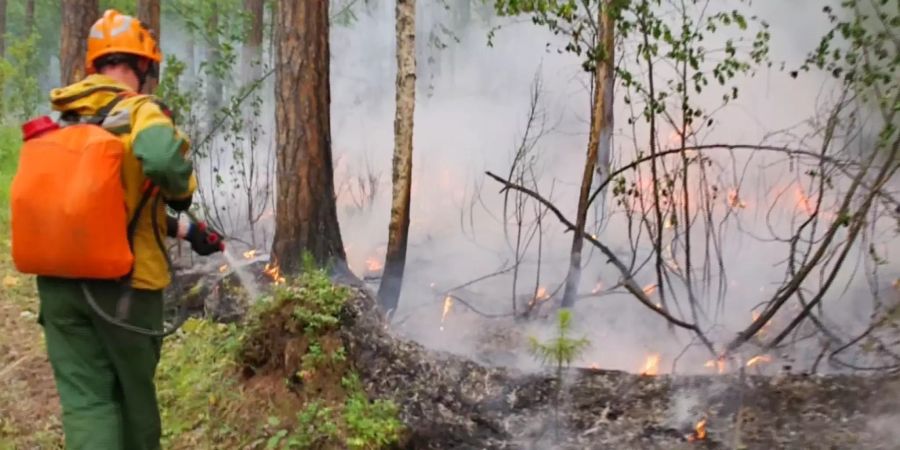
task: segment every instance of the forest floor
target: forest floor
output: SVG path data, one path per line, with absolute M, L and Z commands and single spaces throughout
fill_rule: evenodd
M 8 240 L 4 238 L 0 244 L 0 278 L 0 325 L 4 337 L 0 343 L 0 449 L 4 450 L 37 448 L 44 449 L 62 448 L 59 404 L 51 369 L 47 357 L 40 328 L 37 322 L 37 302 L 32 281 L 16 274 L 9 259 Z

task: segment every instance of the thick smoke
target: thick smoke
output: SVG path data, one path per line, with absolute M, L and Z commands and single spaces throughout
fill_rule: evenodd
M 525 351 L 523 336 L 549 336 L 554 320 L 515 322 L 509 315 L 514 300 L 522 308 L 539 285 L 553 295 L 565 278 L 571 237 L 552 215 L 544 218 L 539 281 L 536 243 L 521 264 L 517 299 L 511 299 L 511 272 L 460 289 L 447 314 L 443 291 L 510 266 L 514 257 L 503 231 L 501 187 L 482 174 L 487 169 L 505 175 L 524 130 L 534 80 L 540 79 L 540 116 L 546 132 L 537 144 L 535 167 L 541 189 L 569 217 L 573 217 L 584 159 L 589 115 L 589 80 L 576 56 L 559 51 L 566 42 L 526 19 L 499 19 L 487 8 L 473 7 L 467 18 L 437 2 L 420 2 L 418 14 L 419 63 L 414 138 L 414 175 L 409 257 L 400 308 L 394 319 L 397 330 L 431 347 L 480 357 L 489 362 L 536 367 Z M 359 276 L 376 273 L 383 260 L 388 224 L 394 104 L 394 23 L 391 2 L 367 2 L 356 9 L 351 25 L 332 27 L 332 130 L 340 222 L 350 265 Z M 741 96 L 716 115 L 716 125 L 703 135 L 706 143 L 758 143 L 774 131 L 803 124 L 834 100 L 824 76 L 812 73 L 793 79 L 777 66 L 784 60 L 789 68 L 797 66 L 829 26 L 817 0 L 789 2 L 732 3 L 771 24 L 773 67 L 738 80 Z M 793 190 L 779 197 L 783 208 L 769 214 L 762 204 L 773 197 L 774 181 L 791 173 L 790 162 L 778 155 L 737 154 L 717 161 L 735 166 L 721 182 L 723 191 L 744 175 L 739 199 L 748 206 L 723 234 L 722 251 L 727 272 L 725 301 L 707 322 L 719 324 L 708 332 L 720 346 L 751 321 L 751 309 L 767 298 L 784 275 L 785 245 L 756 237 L 795 226 L 796 201 Z M 674 330 L 626 293 L 581 299 L 576 306 L 576 333 L 588 336 L 593 346 L 579 364 L 638 371 L 649 353 L 661 354 L 660 371 L 669 371 L 678 357 L 678 372 L 710 371 L 702 365 L 710 356 L 697 345 L 681 356 L 692 336 Z M 867 325 L 873 302 L 864 276 L 849 278 L 849 270 L 842 286 L 825 304 L 825 314 L 849 334 Z M 646 127 L 627 125 L 628 107 L 617 94 L 614 162 L 627 163 L 646 142 Z M 588 251 L 581 290 L 588 293 L 599 283 L 608 287 L 618 282 L 618 275 L 598 252 Z M 620 257 L 631 257 L 623 220 L 612 217 L 598 234 Z M 271 152 L 274 123 L 271 96 L 266 92 L 260 119 L 262 135 L 256 147 Z M 887 237 L 876 244 L 887 259 L 900 250 L 896 241 Z M 774 355 L 779 362 L 795 360 L 805 368 L 816 354 Z M 272 225 L 264 220 L 255 246 L 266 251 Z M 723 93 L 712 89 L 698 100 L 714 108 Z M 654 282 L 646 268 L 638 281 L 642 285 Z M 882 284 L 898 274 L 894 264 L 888 270 Z M 862 265 L 864 254 L 856 254 L 848 265 Z M 199 168 L 205 183 L 212 183 L 211 172 Z M 228 205 L 246 207 L 240 197 Z M 659 136 L 670 136 L 674 130 L 664 128 Z M 491 44 L 487 36 L 498 26 Z M 481 312 L 472 312 L 461 299 Z

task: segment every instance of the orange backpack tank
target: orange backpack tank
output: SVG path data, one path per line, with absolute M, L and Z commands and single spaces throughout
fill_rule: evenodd
M 12 241 L 12 253 L 15 266 L 20 272 L 38 275 L 83 279 L 118 279 L 131 273 L 134 259 L 128 237 L 126 203 L 121 171 L 125 147 L 120 139 L 100 126 L 91 124 L 77 124 L 60 128 L 46 116 L 23 125 L 24 139 L 18 169 L 13 180 L 10 193 Z

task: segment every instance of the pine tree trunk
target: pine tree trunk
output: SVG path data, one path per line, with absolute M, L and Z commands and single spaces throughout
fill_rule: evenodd
M 576 222 L 576 228 L 573 233 L 573 242 L 570 257 L 570 266 L 568 271 L 562 304 L 563 308 L 571 308 L 575 300 L 580 281 L 583 243 L 583 234 L 586 223 L 588 207 L 588 200 L 597 158 L 601 135 L 606 127 L 605 104 L 608 97 L 606 93 L 611 84 L 606 81 L 613 76 L 614 54 L 614 26 L 610 12 L 614 0 L 604 0 L 600 8 L 598 20 L 600 27 L 600 34 L 599 41 L 603 51 L 603 57 L 597 61 L 594 76 L 594 94 L 592 103 L 591 122 L 587 152 L 579 198 Z
M 244 0 L 243 4 L 245 12 L 250 16 L 250 26 L 246 37 L 244 43 L 241 56 L 242 60 L 241 66 L 242 83 L 246 84 L 252 82 L 259 76 L 260 72 L 259 68 L 261 63 L 264 23 L 264 8 L 265 4 L 264 0 Z
M 159 0 L 138 0 L 137 11 L 137 16 L 139 20 L 150 28 L 159 43 L 161 39 L 160 6 Z M 143 92 L 149 94 L 154 92 L 158 84 L 158 79 L 148 78 L 143 88 Z
M 286 274 L 296 273 L 301 270 L 302 255 L 307 251 L 319 265 L 334 263 L 340 268 L 345 267 L 345 256 L 336 213 L 330 131 L 330 96 L 329 1 L 309 1 L 279 0 L 276 33 L 276 65 L 277 188 L 276 226 L 272 250 L 272 256 Z
M 27 0 L 26 4 L 25 15 L 25 24 L 26 30 L 29 34 L 34 31 L 35 17 L 35 0 Z
M 5 44 L 6 24 L 7 0 L 0 0 L 0 57 L 5 57 Z
M 387 312 L 391 313 L 396 310 L 401 290 L 406 259 L 410 214 L 412 171 L 413 139 L 416 73 L 415 40 L 415 0 L 396 0 L 396 52 L 397 64 L 396 87 L 396 111 L 394 125 L 395 142 L 394 147 L 392 183 L 393 183 L 392 202 L 385 266 L 378 294 L 382 308 Z
M 86 43 L 90 28 L 99 17 L 98 6 L 98 0 L 62 0 L 60 58 L 61 84 L 67 85 L 81 80 L 85 75 L 85 64 Z

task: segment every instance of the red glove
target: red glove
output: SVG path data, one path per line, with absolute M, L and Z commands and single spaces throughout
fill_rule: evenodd
M 190 223 L 188 231 L 185 237 L 186 241 L 190 242 L 192 250 L 196 253 L 202 256 L 207 256 L 217 252 L 224 251 L 224 243 L 221 234 L 207 226 L 205 222 Z

